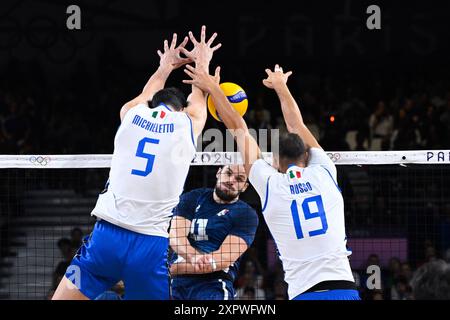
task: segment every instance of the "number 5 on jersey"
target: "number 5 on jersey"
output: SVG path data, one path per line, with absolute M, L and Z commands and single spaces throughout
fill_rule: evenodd
M 325 234 L 328 228 L 328 226 L 323 204 L 322 197 L 319 195 L 304 199 L 302 203 L 302 210 L 306 221 L 307 220 L 320 218 L 322 226 L 321 229 L 314 230 L 309 232 L 309 236 L 311 237 L 323 234 Z M 291 210 L 292 216 L 294 223 L 295 232 L 298 239 L 303 239 L 304 235 L 300 221 L 299 211 L 298 210 L 297 201 L 293 200 L 291 204 Z M 310 204 L 316 204 L 317 210 L 316 212 L 311 212 Z
M 145 152 L 144 149 L 147 143 L 155 144 L 159 144 L 159 140 L 146 137 L 139 141 L 138 147 L 136 152 L 136 156 L 142 158 L 147 159 L 147 162 L 145 170 L 142 170 L 132 169 L 131 174 L 145 177 L 152 172 L 155 156 L 154 154 L 150 154 Z

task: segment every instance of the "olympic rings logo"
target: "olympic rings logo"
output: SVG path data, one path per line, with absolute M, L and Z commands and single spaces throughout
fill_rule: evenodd
M 341 157 L 340 153 L 327 153 L 327 154 L 329 157 L 333 162 L 337 162 Z
M 31 157 L 30 157 L 29 161 L 33 164 L 45 166 L 51 161 L 50 157 L 46 157 L 38 156 L 37 157 L 33 156 Z

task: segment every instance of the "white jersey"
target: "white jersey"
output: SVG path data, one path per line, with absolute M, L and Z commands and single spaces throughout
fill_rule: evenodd
M 144 234 L 168 237 L 168 230 L 173 208 L 178 204 L 195 150 L 195 145 L 191 120 L 186 113 L 172 111 L 164 105 L 151 109 L 145 104 L 140 104 L 127 112 L 116 134 L 107 191 L 99 195 L 97 203 L 92 212 L 93 215 L 129 230 Z
M 347 250 L 344 216 L 344 202 L 336 181 L 336 169 L 334 164 L 322 149 L 310 148 L 310 161 L 305 169 L 292 165 L 285 174 L 280 173 L 262 159 L 256 161 L 251 168 L 249 179 L 261 198 L 263 215 L 276 244 L 285 273 L 285 280 L 288 285 L 289 298 L 292 299 L 322 281 L 339 280 L 354 281 L 348 258 L 351 252 Z

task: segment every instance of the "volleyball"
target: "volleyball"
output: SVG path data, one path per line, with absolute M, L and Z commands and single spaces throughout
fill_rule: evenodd
M 228 99 L 228 100 L 235 110 L 242 116 L 244 115 L 247 110 L 248 105 L 248 101 L 247 96 L 244 90 L 238 85 L 234 83 L 228 82 L 220 83 L 220 87 Z M 208 94 L 207 103 L 208 109 L 211 115 L 218 121 L 222 122 L 220 116 L 216 110 L 212 97 Z

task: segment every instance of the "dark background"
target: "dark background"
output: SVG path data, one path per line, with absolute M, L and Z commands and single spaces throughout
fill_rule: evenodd
M 283 128 L 278 101 L 273 92 L 263 87 L 264 69 L 277 63 L 294 72 L 288 83 L 300 105 L 305 119 L 326 150 L 360 150 L 450 149 L 450 14 L 444 1 L 361 1 L 353 0 L 319 1 L 51 1 L 1 0 L 0 8 L 0 154 L 89 154 L 112 153 L 114 135 L 119 125 L 119 108 L 138 94 L 158 65 L 157 49 L 176 31 L 181 39 L 190 29 L 198 36 L 202 24 L 207 25 L 208 34 L 219 32 L 218 40 L 224 45 L 214 56 L 211 66 L 222 65 L 222 80 L 240 84 L 248 94 L 249 108 L 245 117 L 250 127 L 258 129 Z M 384 289 L 380 292 L 364 292 L 365 265 L 378 264 L 384 257 L 372 256 L 358 269 L 364 298 L 406 299 L 410 297 L 408 285 L 412 271 L 423 263 L 439 257 L 448 259 L 450 210 L 448 182 L 450 175 L 447 166 L 430 166 L 417 167 L 381 166 L 339 167 L 339 179 L 346 203 L 346 220 L 349 239 L 408 239 L 408 254 L 398 267 L 385 265 Z M 28 215 L 27 206 L 36 198 L 65 196 L 73 201 L 94 201 L 107 177 L 107 170 L 71 171 L 7 170 L 1 169 L 1 257 L 13 256 L 25 222 L 38 227 L 39 221 L 22 220 Z M 261 224 L 254 246 L 245 257 L 241 276 L 236 285 L 241 288 L 263 289 L 266 298 L 286 298 L 280 266 L 268 267 L 269 246 L 268 233 L 260 215 Z M 216 167 L 191 169 L 185 190 L 214 184 Z M 66 28 L 66 7 L 75 3 L 81 7 L 82 29 L 71 31 Z M 371 3 L 381 6 L 382 30 L 368 30 L 366 9 Z M 9 282 L 4 298 L 10 298 L 20 285 L 7 278 L 16 266 L 6 266 L 0 261 L 0 287 Z M 56 226 L 81 226 L 85 232 L 92 221 L 67 220 L 63 207 Z M 167 85 L 179 86 L 187 95 L 191 87 L 181 84 L 184 74 L 178 69 L 170 78 Z M 259 210 L 261 205 L 253 189 L 244 194 L 244 199 Z M 376 125 L 368 125 L 371 118 L 387 125 L 388 129 L 377 133 Z M 206 128 L 224 126 L 209 118 Z M 346 138 L 352 131 L 357 139 L 352 143 Z M 68 196 L 51 190 L 69 190 Z M 373 139 L 381 139 L 381 144 L 376 148 Z M 82 215 L 88 216 L 88 208 L 83 208 Z M 61 230 L 59 237 L 70 236 Z

